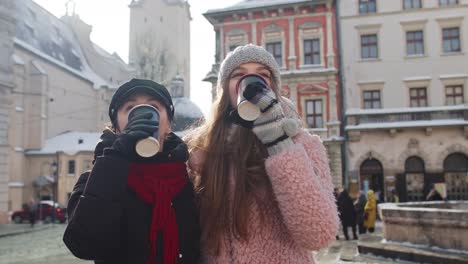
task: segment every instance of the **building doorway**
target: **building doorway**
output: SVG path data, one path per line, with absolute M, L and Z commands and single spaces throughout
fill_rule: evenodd
M 405 163 L 405 176 L 406 188 L 407 194 L 406 192 L 407 201 L 422 201 L 426 198 L 424 196 L 425 170 L 425 163 L 421 158 L 416 156 L 412 156 L 407 159 Z
M 449 155 L 448 155 L 444 161 L 444 177 L 447 188 L 447 198 L 450 200 L 468 200 L 468 158 L 465 154 L 461 153 L 454 153 Z
M 360 181 L 361 189 L 367 193 L 368 189 L 372 189 L 375 193 L 379 193 L 377 199 L 381 202 L 383 202 L 384 193 L 383 172 L 383 167 L 380 161 L 374 158 L 365 160 L 360 167 Z

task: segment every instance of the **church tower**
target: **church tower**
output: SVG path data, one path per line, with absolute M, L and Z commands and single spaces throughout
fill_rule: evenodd
M 183 96 L 190 97 L 190 23 L 191 19 L 190 12 L 190 6 L 186 0 L 132 0 L 129 6 L 130 10 L 129 64 L 137 69 L 139 77 L 150 79 L 161 83 L 169 88 L 171 81 L 177 76 L 178 78 L 182 77 L 184 81 Z

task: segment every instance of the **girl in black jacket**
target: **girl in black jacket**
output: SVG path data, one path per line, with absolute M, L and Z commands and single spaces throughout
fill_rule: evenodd
M 187 147 L 181 139 L 171 132 L 170 128 L 174 110 L 171 98 L 166 88 L 152 81 L 133 79 L 120 87 L 113 96 L 109 109 L 109 115 L 114 129 L 105 130 L 95 150 L 95 163 L 92 171 L 83 173 L 76 184 L 68 204 L 69 222 L 63 238 L 66 245 L 74 255 L 82 259 L 95 260 L 95 263 L 169 264 L 182 263 L 197 263 L 199 256 L 199 241 L 200 233 L 198 215 L 192 184 L 187 176 L 186 163 L 188 156 Z M 142 158 L 135 151 L 136 142 L 154 134 L 159 129 L 160 152 L 150 158 Z M 128 113 L 135 105 L 147 104 L 157 108 L 160 114 L 159 122 L 154 121 L 151 114 L 146 113 L 135 116 L 127 120 Z

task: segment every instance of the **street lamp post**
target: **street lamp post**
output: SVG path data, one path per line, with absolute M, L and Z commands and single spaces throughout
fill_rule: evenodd
M 53 204 L 52 208 L 53 210 L 53 220 L 51 221 L 55 222 L 56 218 L 56 210 L 55 205 L 58 201 L 57 202 L 58 190 L 57 192 L 58 186 L 58 154 L 57 156 L 57 160 L 54 160 L 51 165 L 54 180 L 53 185 L 53 200 L 52 198 Z

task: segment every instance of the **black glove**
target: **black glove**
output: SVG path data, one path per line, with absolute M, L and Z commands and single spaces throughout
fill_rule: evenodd
M 116 139 L 109 150 L 115 151 L 125 158 L 130 160 L 134 160 L 139 157 L 135 150 L 135 146 L 138 141 L 153 135 L 159 128 L 159 124 L 153 120 L 151 120 L 152 116 L 152 113 L 142 113 L 134 116 L 129 120 L 127 125 L 124 129 L 121 134 L 118 134 Z M 105 154 L 108 153 L 105 149 Z
M 106 128 L 100 138 L 102 140 L 95 146 L 93 165 L 98 157 L 103 155 L 105 147 L 106 148 L 110 148 L 113 144 L 117 136 L 114 132 L 107 128 Z

